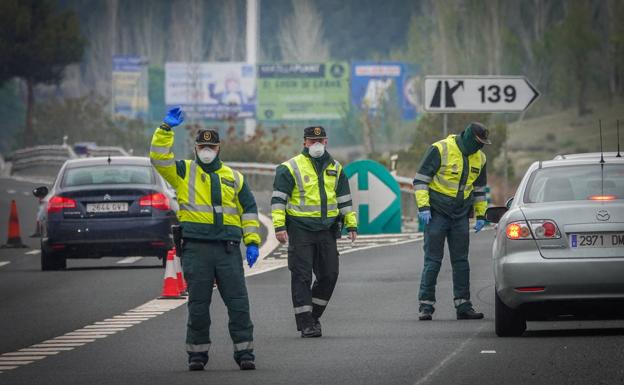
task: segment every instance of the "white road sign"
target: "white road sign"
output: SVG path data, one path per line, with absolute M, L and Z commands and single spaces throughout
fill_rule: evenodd
M 521 112 L 528 108 L 538 97 L 539 93 L 535 88 L 524 76 L 459 76 L 430 76 L 425 78 L 424 98 L 425 102 L 425 110 L 429 112 Z

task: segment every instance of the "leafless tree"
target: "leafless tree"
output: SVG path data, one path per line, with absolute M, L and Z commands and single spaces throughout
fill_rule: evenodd
M 278 37 L 279 44 L 283 61 L 290 62 L 300 62 L 323 61 L 329 59 L 330 55 L 328 42 L 323 38 L 323 30 L 322 19 L 312 0 L 292 0 L 293 11 L 291 16 L 285 19 L 281 22 Z

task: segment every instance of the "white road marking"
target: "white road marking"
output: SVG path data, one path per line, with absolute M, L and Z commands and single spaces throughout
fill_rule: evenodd
M 64 339 L 61 337 L 57 337 L 57 338 L 49 340 L 44 341 L 43 344 L 47 344 L 51 346 L 56 344 L 83 343 L 94 342 L 95 340 L 96 339 L 91 339 L 76 337 L 69 337 L 69 339 Z
M 452 352 L 447 356 L 437 365 L 428 372 L 424 376 L 414 383 L 414 385 L 420 385 L 426 383 L 450 361 L 469 343 L 477 336 L 479 332 L 487 326 L 487 324 L 485 324 L 480 327 L 470 337 L 465 340 Z
M 1 373 L 2 373 L 1 371 L 4 370 L 11 370 L 16 368 L 19 366 L 0 366 L 0 374 Z
M 132 264 L 144 258 L 140 256 L 136 256 L 134 257 L 128 257 L 121 260 L 117 261 L 117 264 Z
M 89 329 L 89 330 L 93 329 L 102 330 L 109 330 L 122 331 L 126 329 L 126 327 L 124 327 L 121 325 L 114 325 L 109 327 L 105 325 L 89 325 L 84 327 L 85 329 Z
M 25 253 L 27 255 L 34 255 L 42 253 L 40 249 L 35 249 L 37 250 L 32 250 Z
M 1 261 L 0 263 L 0 267 L 7 265 L 11 263 L 10 261 Z
M 70 333 L 63 336 L 57 337 L 56 336 L 55 340 L 64 340 L 62 341 L 72 340 L 72 341 L 80 338 L 85 339 L 94 339 L 105 338 L 109 336 L 106 334 L 102 334 L 80 333 L 76 334 Z
M 13 189 L 9 189 L 5 191 L 9 194 L 15 194 L 16 192 L 17 191 Z
M 20 348 L 19 352 L 39 352 L 41 353 L 48 352 L 56 354 L 60 352 L 61 351 L 67 351 L 75 349 L 72 347 L 53 347 L 55 348 L 45 346 L 38 348 L 33 348 L 33 347 L 21 349 Z
M 52 348 L 69 347 L 77 347 L 85 345 L 87 343 L 62 343 L 54 344 L 43 343 L 39 344 L 35 344 L 31 346 L 41 348 L 49 348 L 54 347 Z
M 0 365 L 26 365 L 31 363 L 35 361 L 2 361 L 1 363 L 0 361 Z
M 6 361 L 25 360 L 30 360 L 30 361 L 43 359 L 46 356 L 40 356 L 26 355 L 24 356 L 18 356 L 20 357 L 13 356 L 3 357 L 5 356 L 0 356 L 0 361 Z M 6 362 L 2 362 L 3 365 Z
M 45 357 L 45 355 L 50 354 L 56 354 L 59 352 L 24 352 L 18 351 L 20 352 L 16 352 L 6 353 L 2 354 L 1 357 L 14 356 L 26 356 L 31 358 L 38 357 Z
M 25 196 L 31 196 L 32 192 L 27 191 L 23 191 L 22 194 Z
M 496 354 L 496 351 L 494 350 L 483 350 L 479 353 L 484 354 Z

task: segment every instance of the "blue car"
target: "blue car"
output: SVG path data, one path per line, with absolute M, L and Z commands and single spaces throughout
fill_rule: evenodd
M 170 227 L 177 223 L 176 213 L 178 209 L 175 193 L 151 166 L 148 158 L 138 157 L 101 157 L 68 160 L 62 167 L 51 189 L 39 187 L 32 191 L 34 195 L 42 199 L 42 214 L 40 218 L 42 231 L 41 246 L 41 270 L 61 270 L 66 268 L 66 259 L 71 258 L 81 259 L 90 258 L 136 256 L 152 256 L 160 258 L 165 264 L 167 252 L 174 245 Z

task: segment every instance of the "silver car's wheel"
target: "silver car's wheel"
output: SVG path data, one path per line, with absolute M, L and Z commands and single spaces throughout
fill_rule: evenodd
M 495 295 L 495 331 L 498 337 L 520 336 L 526 329 L 526 321 L 519 312 L 505 305 L 496 292 Z

